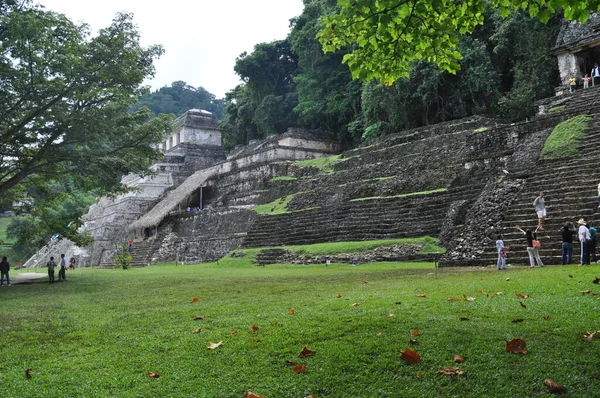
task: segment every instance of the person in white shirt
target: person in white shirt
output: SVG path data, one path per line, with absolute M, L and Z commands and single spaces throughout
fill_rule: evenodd
M 578 222 L 579 227 L 578 232 L 578 236 L 580 243 L 580 248 L 581 252 L 580 257 L 580 265 L 590 264 L 590 255 L 588 246 L 591 239 L 590 235 L 589 230 L 586 226 L 586 222 L 582 217 Z

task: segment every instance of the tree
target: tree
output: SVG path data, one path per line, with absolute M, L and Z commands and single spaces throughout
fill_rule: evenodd
M 75 25 L 63 15 L 32 6 L 3 2 L 0 12 L 0 208 L 9 209 L 16 203 L 24 205 L 18 208 L 32 213 L 65 194 L 58 187 L 71 184 L 79 191 L 97 190 L 100 194 L 117 194 L 127 189 L 119 183 L 121 176 L 131 173 L 146 175 L 150 163 L 162 155 L 152 144 L 160 141 L 172 125 L 169 117 L 149 118 L 150 112 L 146 107 L 134 112 L 127 112 L 145 91 L 141 83 L 154 73 L 153 60 L 162 54 L 161 46 L 140 47 L 138 33 L 130 14 L 117 14 L 110 26 L 101 30 L 96 37 L 90 37 L 87 25 Z M 50 218 L 44 222 L 54 223 L 57 230 L 64 229 L 63 220 Z M 77 238 L 76 230 L 63 230 L 67 237 Z
M 455 73 L 460 67 L 459 62 L 462 58 L 461 52 L 457 49 L 460 36 L 474 31 L 476 27 L 483 24 L 486 4 L 490 3 L 493 7 L 498 9 L 502 17 L 508 16 L 511 11 L 524 10 L 544 23 L 562 7 L 566 19 L 585 21 L 591 11 L 599 10 L 600 0 L 525 0 L 477 0 L 467 1 L 445 0 L 338 0 L 339 12 L 326 18 L 318 37 L 324 51 L 331 52 L 344 48 L 350 49 L 342 60 L 349 66 L 354 78 L 366 81 L 376 78 L 388 86 L 400 77 L 408 77 L 413 62 L 422 59 L 436 64 L 441 70 Z

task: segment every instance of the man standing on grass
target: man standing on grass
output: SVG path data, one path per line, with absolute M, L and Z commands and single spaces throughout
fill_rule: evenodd
M 49 284 L 53 284 L 54 282 L 54 271 L 56 264 L 52 255 L 50 258 L 50 260 L 47 264 L 49 279 Z
M 58 275 L 59 277 L 59 281 L 62 280 L 66 281 L 66 268 L 67 264 L 66 263 L 65 254 L 61 254 L 60 268 L 59 271 Z
M 578 222 L 579 227 L 578 232 L 578 236 L 580 243 L 580 248 L 581 252 L 580 259 L 580 264 L 581 266 L 590 264 L 589 242 L 590 238 L 589 230 L 586 226 L 586 222 L 582 217 Z
M 3 256 L 5 257 L 2 257 L 2 261 L 0 263 L 0 286 L 3 286 L 5 277 L 6 275 L 7 285 L 11 286 L 9 275 L 10 266 L 7 260 L 7 256 Z

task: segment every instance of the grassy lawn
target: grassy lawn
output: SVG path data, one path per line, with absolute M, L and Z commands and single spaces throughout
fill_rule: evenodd
M 282 265 L 254 267 L 244 258 L 225 258 L 217 264 L 185 266 L 164 265 L 125 270 L 80 269 L 67 272 L 68 282 L 49 285 L 43 280 L 31 284 L 0 288 L 1 314 L 0 397 L 241 397 L 246 390 L 270 398 L 291 397 L 529 397 L 546 396 L 545 377 L 567 386 L 566 397 L 592 397 L 600 391 L 600 337 L 585 339 L 582 333 L 600 330 L 600 286 L 592 282 L 600 272 L 600 266 L 581 267 L 571 266 L 499 271 L 489 268 L 434 269 L 431 264 L 387 263 L 360 265 L 300 266 Z M 505 341 L 515 338 L 526 340 L 528 355 L 505 353 Z M 400 358 L 400 352 L 409 347 L 422 355 L 421 362 L 408 366 Z M 456 367 L 465 372 L 461 377 L 436 374 L 444 367 Z M 304 346 L 316 352 L 312 357 L 298 358 Z M 306 373 L 296 373 L 291 363 L 306 365 Z M 463 364 L 453 363 L 454 354 L 467 358 Z M 210 350 L 206 345 L 220 342 L 221 346 Z M 161 375 L 150 379 L 148 372 Z M 24 377 L 29 367 L 31 379 Z

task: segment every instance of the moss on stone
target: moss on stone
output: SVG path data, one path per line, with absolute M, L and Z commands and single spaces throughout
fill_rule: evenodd
M 562 122 L 557 125 L 547 139 L 541 153 L 541 157 L 545 159 L 551 159 L 576 155 L 579 151 L 579 140 L 583 137 L 591 119 L 590 115 L 579 115 Z
M 549 112 L 556 112 L 561 111 L 565 109 L 565 105 L 559 105 L 561 106 L 556 106 L 549 109 Z
M 279 176 L 270 179 L 269 182 L 282 181 L 293 181 L 297 180 L 297 177 L 289 176 Z
M 415 192 L 403 194 L 388 196 L 371 197 L 359 198 L 352 199 L 351 201 L 361 201 L 366 200 L 381 199 L 396 198 L 413 196 L 418 195 L 427 195 L 440 192 L 444 192 L 447 191 L 447 188 L 440 188 L 438 189 L 431 190 L 425 191 Z
M 340 161 L 339 155 L 332 155 L 334 156 L 321 157 L 313 159 L 303 160 L 294 162 L 295 164 L 301 167 L 314 167 L 329 173 L 333 172 L 334 164 Z
M 252 209 L 259 214 L 264 214 L 269 215 L 289 213 L 287 206 L 292 199 L 296 194 L 292 194 L 281 198 L 275 200 L 275 201 L 265 204 L 256 206 Z
M 489 128 L 487 127 L 482 127 L 472 130 L 476 133 L 484 132 L 489 130 Z

